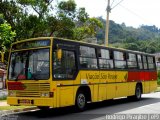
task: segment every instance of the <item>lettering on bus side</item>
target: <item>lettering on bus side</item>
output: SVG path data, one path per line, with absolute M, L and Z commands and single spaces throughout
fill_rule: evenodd
M 87 79 L 117 79 L 117 75 L 108 73 L 106 74 L 107 73 L 96 74 L 98 73 L 93 74 L 87 73 L 86 76 Z

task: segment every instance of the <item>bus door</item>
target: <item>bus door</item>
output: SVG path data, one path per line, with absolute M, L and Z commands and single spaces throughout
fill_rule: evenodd
M 53 72 L 54 76 L 53 76 L 56 81 L 57 89 L 57 107 L 62 107 L 72 105 L 74 104 L 74 98 L 73 94 L 74 90 L 73 85 L 74 87 L 73 82 L 76 77 L 77 72 L 76 61 L 75 50 L 65 49 L 67 48 L 61 48 L 61 58 L 56 58 L 57 55 L 53 55 L 55 56 L 54 59 Z

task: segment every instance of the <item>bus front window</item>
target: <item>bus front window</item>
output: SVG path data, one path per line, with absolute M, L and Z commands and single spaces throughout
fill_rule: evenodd
M 10 59 L 9 74 L 9 80 L 45 80 L 49 79 L 50 72 L 49 71 L 49 49 L 39 49 L 37 50 L 32 50 L 16 52 L 12 52 L 11 55 Z

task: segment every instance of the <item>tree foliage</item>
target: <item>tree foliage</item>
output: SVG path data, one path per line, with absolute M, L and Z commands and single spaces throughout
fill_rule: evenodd
M 86 37 L 94 37 L 97 29 L 102 27 L 99 20 L 95 18 L 89 18 L 89 15 L 86 13 L 85 8 L 77 8 L 77 6 L 74 0 L 62 1 L 58 2 L 58 3 L 54 0 L 7 0 L 5 1 L 0 1 L 0 13 L 4 14 L 4 19 L 12 26 L 12 30 L 15 30 L 17 34 L 14 41 L 29 38 L 45 36 L 53 36 L 80 40 Z M 79 34 L 80 32 L 84 33 L 86 30 L 89 31 L 84 34 Z
M 141 27 L 135 28 L 126 26 L 125 23 L 119 24 L 115 23 L 114 21 L 110 20 L 109 35 L 109 45 L 117 47 L 122 47 L 127 49 L 139 51 L 151 53 L 159 52 L 160 50 L 160 29 L 154 25 L 153 26 L 143 25 L 139 26 Z M 103 28 L 98 31 L 96 35 L 100 44 L 104 44 L 105 34 L 105 28 Z M 105 27 L 106 22 L 102 17 L 97 18 L 102 22 Z
M 12 32 L 11 25 L 6 22 L 3 18 L 1 14 L 0 17 L 0 51 L 4 51 L 8 50 L 6 49 L 10 47 L 10 43 L 12 42 L 14 36 L 15 38 L 16 35 L 15 31 L 13 31 Z

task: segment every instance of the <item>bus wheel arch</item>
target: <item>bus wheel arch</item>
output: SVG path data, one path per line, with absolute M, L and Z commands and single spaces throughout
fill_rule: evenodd
M 90 101 L 91 101 L 91 92 L 89 86 L 82 86 L 78 88 L 75 99 L 75 104 L 76 110 L 80 111 L 84 111 L 86 108 L 87 102 Z

